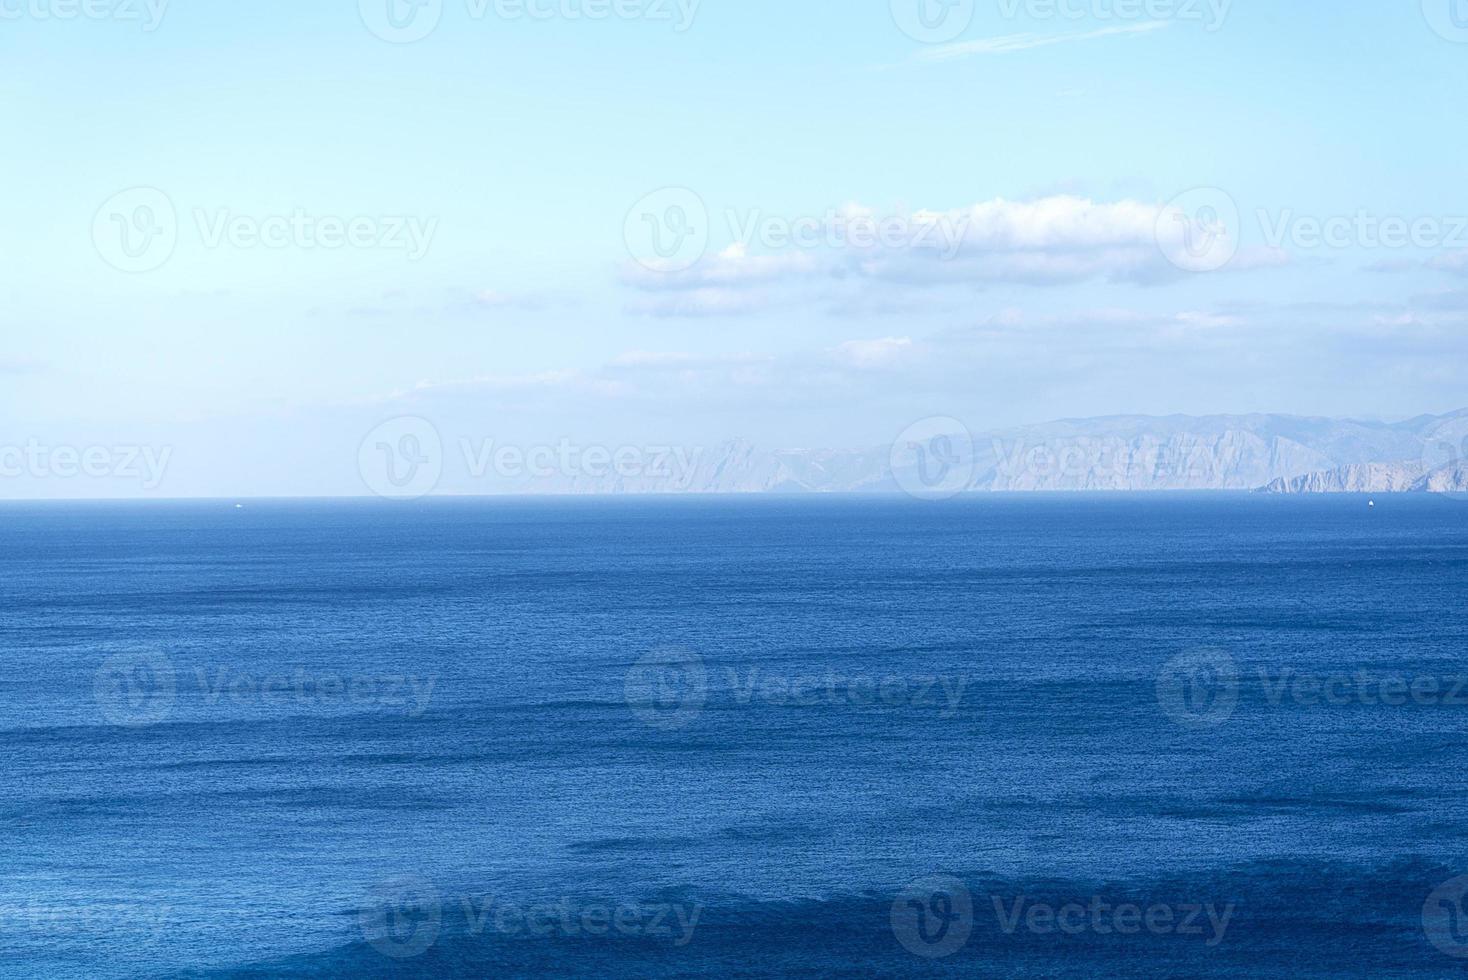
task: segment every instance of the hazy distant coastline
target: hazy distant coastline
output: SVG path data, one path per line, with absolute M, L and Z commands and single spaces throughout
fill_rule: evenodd
M 1467 409 L 1444 415 L 1426 415 L 1394 423 L 1267 414 L 1231 416 L 1126 416 L 1062 421 L 983 433 L 934 435 L 923 427 L 890 445 L 858 450 L 822 449 L 763 449 L 743 439 L 679 453 L 680 465 L 648 470 L 633 477 L 610 474 L 594 477 L 561 474 L 511 482 L 495 489 L 519 493 L 624 494 L 878 493 L 917 492 L 939 483 L 946 493 L 1005 492 L 1233 490 L 1284 493 L 1468 492 L 1468 413 Z

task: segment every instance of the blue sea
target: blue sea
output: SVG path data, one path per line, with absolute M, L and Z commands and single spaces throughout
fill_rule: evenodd
M 11 504 L 0 506 L 0 773 L 0 974 L 9 977 L 1205 977 L 1444 977 L 1468 974 L 1468 504 L 1430 497 L 1218 495 L 985 496 L 938 502 L 880 498 L 759 498 Z

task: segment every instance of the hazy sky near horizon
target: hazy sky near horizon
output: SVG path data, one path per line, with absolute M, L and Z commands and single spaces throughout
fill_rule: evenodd
M 737 436 L 775 447 L 878 445 L 924 415 L 954 416 L 978 429 L 1070 416 L 1246 412 L 1398 417 L 1468 406 L 1468 184 L 1464 180 L 1468 5 L 1462 0 L 1349 0 L 1329 5 L 1250 0 L 869 0 L 794 4 L 772 0 L 267 0 L 247 5 L 178 0 L 0 0 L 0 113 L 8 143 L 0 162 L 0 400 L 6 445 L 170 446 L 174 494 L 350 493 L 360 438 L 381 420 L 407 414 L 496 442 L 710 443 Z M 31 477 L 1 481 L 0 497 L 109 495 L 111 488 Z

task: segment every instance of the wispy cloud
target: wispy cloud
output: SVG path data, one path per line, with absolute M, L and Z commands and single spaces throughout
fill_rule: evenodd
M 1461 276 L 1468 276 L 1468 250 L 1459 248 L 1445 252 L 1430 259 L 1427 264 L 1428 268 Z
M 905 354 L 911 352 L 914 346 L 911 337 L 889 337 L 871 340 L 853 340 L 840 344 L 831 352 L 839 362 L 849 367 L 860 368 L 877 368 L 890 366 Z
M 507 292 L 494 289 L 486 289 L 476 292 L 472 299 L 473 305 L 482 309 L 499 310 L 542 311 L 557 306 L 573 305 L 569 297 L 548 292 Z
M 1174 282 L 1187 274 L 1178 260 L 1200 227 L 1198 217 L 1167 206 L 1128 198 L 1106 203 L 1066 194 L 1021 201 L 996 198 L 959 209 L 918 211 L 903 219 L 910 231 L 889 240 L 859 244 L 839 220 L 829 227 L 832 246 L 754 254 L 738 243 L 685 269 L 661 272 L 630 262 L 622 269 L 621 281 L 637 293 L 623 308 L 630 315 L 674 318 L 747 316 L 821 301 L 837 314 L 936 312 L 952 303 L 954 295 L 934 293 L 947 288 L 981 288 L 992 285 L 1058 288 L 1096 280 L 1145 286 Z M 1259 247 L 1237 248 L 1237 233 L 1207 237 L 1204 244 L 1221 254 L 1215 273 L 1278 268 L 1291 260 L 1283 250 Z M 874 216 L 874 210 L 852 203 L 844 214 Z
M 1162 20 L 1154 20 L 1131 25 L 1102 28 L 1094 31 L 1057 34 L 1023 33 L 941 45 L 921 52 L 916 58 L 925 61 L 944 61 L 977 56 L 1006 54 L 1055 45 L 1097 39 L 1106 37 L 1147 33 L 1166 28 L 1169 22 Z
M 678 290 L 657 295 L 640 297 L 627 303 L 623 309 L 629 314 L 665 318 L 681 317 L 694 318 L 738 316 L 764 312 L 779 305 L 780 300 L 773 294 L 762 289 L 731 286 L 719 288 L 700 288 L 689 290 Z
M 15 358 L 0 356 L 0 375 L 19 375 L 37 373 L 46 369 L 47 365 L 37 360 L 25 358 Z
M 612 369 L 665 370 L 685 371 L 730 365 L 742 365 L 772 362 L 774 358 L 769 355 L 762 355 L 746 352 L 715 354 L 695 354 L 683 352 L 629 351 L 614 358 L 607 366 Z
M 462 378 L 423 384 L 388 398 L 395 414 L 416 414 L 435 421 L 447 436 L 454 426 L 473 433 L 497 419 L 496 435 L 508 440 L 558 439 L 568 434 L 623 442 L 682 434 L 694 445 L 728 434 L 780 433 L 783 440 L 820 440 L 833 404 L 851 421 L 850 431 L 890 432 L 896 420 L 963 408 L 985 417 L 1034 417 L 1136 410 L 1137 377 L 1148 378 L 1144 394 L 1164 412 L 1193 403 L 1233 408 L 1241 376 L 1284 386 L 1315 371 L 1327 377 L 1326 395 L 1341 386 L 1369 391 L 1373 377 L 1409 385 L 1414 399 L 1462 404 L 1452 368 L 1462 363 L 1468 341 L 1463 310 L 1448 310 L 1453 297 L 1441 296 L 1441 309 L 1302 311 L 1261 303 L 1255 309 L 1157 301 L 1144 307 L 1079 305 L 993 308 L 974 303 L 963 320 L 928 330 L 848 332 L 811 345 L 781 343 L 777 350 L 723 342 L 717 332 L 699 335 L 712 349 L 649 347 L 625 351 L 604 362 L 566 367 L 544 362 L 537 374 Z

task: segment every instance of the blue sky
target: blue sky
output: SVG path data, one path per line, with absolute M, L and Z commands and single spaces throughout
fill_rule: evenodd
M 1462 117 L 1468 62 L 1468 5 L 1456 0 L 1338 3 L 959 0 L 927 40 L 903 31 L 918 0 L 794 4 L 765 0 L 545 0 L 434 0 L 398 11 L 413 31 L 437 25 L 412 44 L 382 39 L 386 0 L 231 5 L 190 0 L 90 0 L 0 0 L 1 108 L 7 140 L 0 200 L 0 402 L 11 443 L 172 446 L 171 494 L 352 493 L 360 434 L 398 414 L 505 441 L 714 441 L 743 436 L 766 446 L 875 446 L 923 415 L 957 416 L 975 429 L 1075 415 L 1259 412 L 1395 417 L 1463 408 L 1468 229 Z M 666 201 L 695 202 L 693 263 L 649 256 L 639 202 L 652 201 L 654 222 L 668 220 Z M 1151 231 L 1177 219 L 1224 233 L 1226 248 L 1190 272 Z M 27 477 L 2 482 L 1 496 L 98 495 L 128 488 Z M 174 244 L 131 258 L 118 250 L 126 223 L 161 200 L 147 224 Z M 862 216 L 891 223 L 892 241 L 852 243 Z M 959 236 L 955 256 L 925 246 L 932 228 Z M 1413 225 L 1410 245 L 1378 241 L 1390 221 Z M 809 248 L 777 237 L 791 227 L 820 230 Z M 1312 221 L 1339 232 L 1333 246 L 1312 239 Z M 321 246 L 354 220 L 356 243 Z

